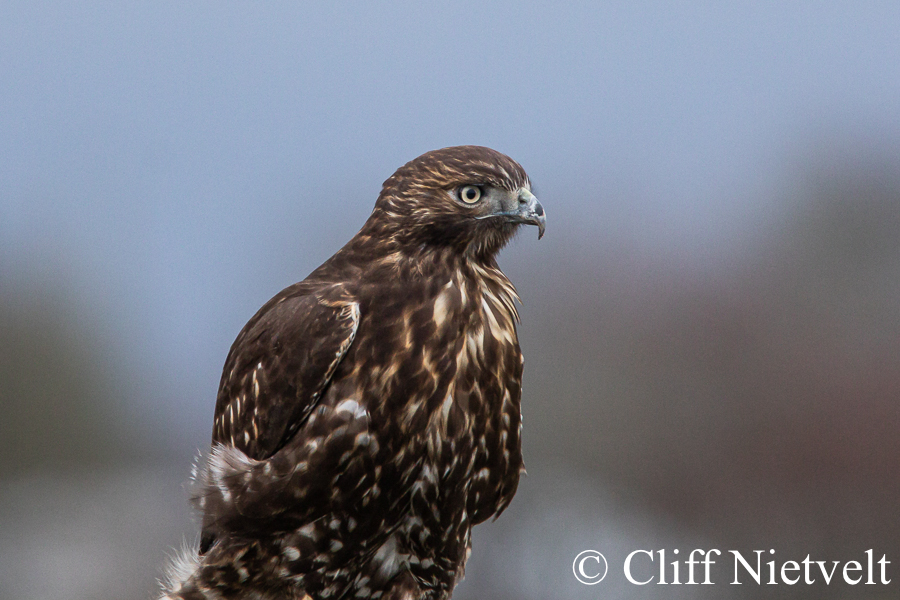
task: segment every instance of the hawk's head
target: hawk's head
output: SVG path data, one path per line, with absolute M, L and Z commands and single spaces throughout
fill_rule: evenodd
M 520 165 L 505 155 L 486 147 L 474 146 L 458 146 L 428 152 L 399 168 L 384 184 L 369 225 L 374 226 L 381 236 L 388 236 L 398 244 L 413 249 L 445 248 L 478 256 L 488 256 L 496 253 L 506 243 L 521 224 L 538 225 L 540 238 L 544 233 L 546 219 L 544 209 L 532 193 L 529 179 Z

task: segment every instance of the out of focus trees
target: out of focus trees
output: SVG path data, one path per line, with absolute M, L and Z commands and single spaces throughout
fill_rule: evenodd
M 0 292 L 0 439 L 0 477 L 15 475 L 37 470 L 67 471 L 76 468 L 94 468 L 114 465 L 133 455 L 133 440 L 128 439 L 128 432 L 133 426 L 126 424 L 122 390 L 116 387 L 114 369 L 98 338 L 87 323 L 81 322 L 73 306 L 68 305 L 63 294 L 31 282 L 6 280 Z
M 582 475 L 635 489 L 661 511 L 686 524 L 719 547 L 777 549 L 780 560 L 801 559 L 809 552 L 823 560 L 858 560 L 864 550 L 874 548 L 879 555 L 900 548 L 900 521 L 896 518 L 900 489 L 900 168 L 831 165 L 799 176 L 789 214 L 759 236 L 752 251 L 728 260 L 719 269 L 662 268 L 657 264 L 608 264 L 587 278 L 571 273 L 565 284 L 548 291 L 543 307 L 529 311 L 526 344 L 546 344 L 544 364 L 529 363 L 527 417 L 529 457 L 551 457 L 555 465 L 568 465 Z M 848 592 L 830 587 L 779 589 L 790 597 L 840 597 Z M 852 597 L 884 594 L 884 590 L 855 590 Z

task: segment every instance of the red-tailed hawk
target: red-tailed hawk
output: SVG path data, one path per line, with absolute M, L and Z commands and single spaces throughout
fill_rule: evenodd
M 173 564 L 163 597 L 174 599 L 448 599 L 464 572 L 472 526 L 501 513 L 513 498 L 522 468 L 520 399 L 523 361 L 516 334 L 517 293 L 494 259 L 522 223 L 537 225 L 542 237 L 546 217 L 521 166 L 506 156 L 485 147 L 463 146 L 429 152 L 404 165 L 385 182 L 372 214 L 359 233 L 303 281 L 287 288 L 266 303 L 241 331 L 227 356 L 217 398 L 211 452 L 200 473 L 195 501 L 204 514 L 201 544 Z

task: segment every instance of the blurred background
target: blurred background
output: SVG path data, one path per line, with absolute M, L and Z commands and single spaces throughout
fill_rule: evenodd
M 198 532 L 184 489 L 195 454 L 208 446 L 217 383 L 228 348 L 245 321 L 274 293 L 305 276 L 353 235 L 366 219 L 384 178 L 426 150 L 457 144 L 485 144 L 508 154 L 525 166 L 550 217 L 545 239 L 527 229 L 499 259 L 523 298 L 525 456 L 528 470 L 516 500 L 500 520 L 476 528 L 468 575 L 454 599 L 568 598 L 898 598 L 900 564 L 900 3 L 888 2 L 509 2 L 403 3 L 43 2 L 6 0 L 0 9 L 0 599 L 151 599 L 167 555 Z M 864 561 L 866 549 L 890 560 L 891 585 L 731 585 L 726 557 L 715 586 L 630 586 L 621 571 L 631 549 L 776 550 L 775 560 Z M 611 572 L 599 586 L 583 587 L 571 576 L 574 555 L 591 547 L 607 555 Z

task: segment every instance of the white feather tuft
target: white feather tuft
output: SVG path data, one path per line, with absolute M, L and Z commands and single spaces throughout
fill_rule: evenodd
M 200 565 L 199 547 L 197 543 L 190 544 L 185 540 L 180 548 L 171 558 L 165 573 L 165 579 L 162 583 L 163 593 L 159 600 L 166 600 L 170 598 L 170 594 L 177 594 L 197 571 Z

